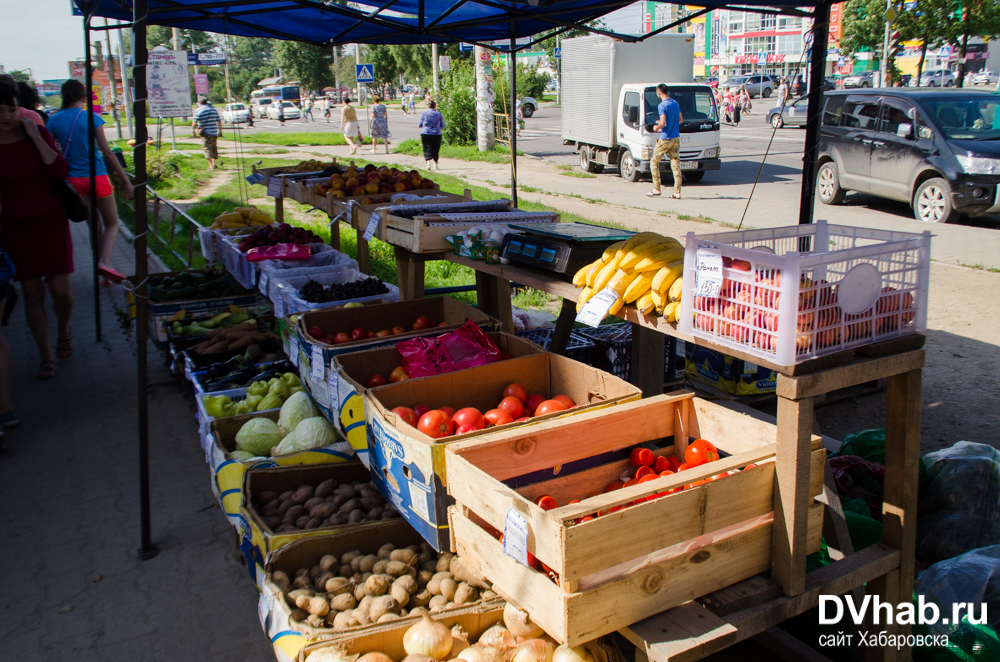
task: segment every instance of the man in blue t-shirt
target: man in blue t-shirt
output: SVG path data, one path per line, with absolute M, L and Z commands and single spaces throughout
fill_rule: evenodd
M 674 191 L 671 197 L 675 199 L 681 199 L 681 175 L 679 153 L 680 138 L 679 133 L 679 124 L 683 119 L 679 104 L 673 99 L 669 97 L 669 90 L 666 84 L 658 84 L 657 89 L 657 96 L 661 100 L 657 107 L 659 118 L 653 129 L 661 132 L 656 144 L 650 163 L 654 187 L 647 195 L 651 197 L 660 196 L 661 180 L 660 176 L 659 165 L 665 154 L 669 157 L 674 181 Z
M 222 129 L 222 121 L 218 112 L 208 101 L 206 97 L 202 96 L 198 100 L 199 107 L 194 113 L 192 125 L 193 134 L 202 136 L 204 153 L 209 163 L 210 170 L 215 170 L 218 157 L 217 141 Z

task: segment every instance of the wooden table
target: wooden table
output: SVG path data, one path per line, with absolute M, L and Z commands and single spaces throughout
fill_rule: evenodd
M 923 335 L 912 335 L 783 367 L 682 333 L 661 318 L 641 315 L 629 306 L 619 314 L 632 324 L 632 381 L 646 396 L 663 393 L 664 338 L 671 335 L 777 371 L 777 430 L 775 520 L 770 579 L 758 576 L 645 620 L 621 631 L 652 662 L 694 661 L 751 636 L 772 649 L 792 649 L 801 644 L 773 626 L 817 606 L 820 594 L 863 594 L 864 587 L 892 605 L 910 601 L 913 589 L 921 408 L 921 375 L 924 362 Z M 806 574 L 806 524 L 808 508 L 810 438 L 813 430 L 813 402 L 817 396 L 884 378 L 888 379 L 882 543 L 855 553 L 829 472 L 825 494 L 824 534 L 836 562 Z M 449 254 L 414 255 L 397 248 L 397 268 L 402 299 L 423 297 L 423 261 L 443 259 L 475 269 L 479 304 L 483 311 L 501 321 L 503 331 L 513 332 L 510 299 L 510 282 L 547 292 L 564 300 L 549 351 L 563 353 L 576 315 L 575 304 L 581 290 L 552 272 L 524 266 L 488 264 Z M 909 660 L 909 649 L 864 648 L 868 660 Z M 907 625 L 871 625 L 866 631 L 908 636 L 912 628 Z M 850 632 L 850 622 L 843 622 L 844 632 Z

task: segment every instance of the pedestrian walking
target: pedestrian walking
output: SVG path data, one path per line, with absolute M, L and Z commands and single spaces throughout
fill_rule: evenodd
M 95 182 L 98 218 L 94 219 L 98 226 L 98 269 L 102 285 L 106 287 L 122 282 L 123 276 L 110 266 L 114 245 L 118 235 L 119 218 L 107 169 L 109 165 L 122 183 L 127 197 L 132 198 L 133 188 L 129 178 L 108 145 L 103 126 L 105 122 L 98 113 L 94 113 L 95 144 L 88 143 L 88 126 L 85 108 L 86 104 L 84 84 L 71 78 L 61 85 L 62 108 L 49 119 L 46 129 L 58 140 L 69 166 L 68 180 L 85 200 L 89 200 L 90 189 L 89 166 L 92 151 L 99 151 L 100 155 L 95 159 Z
M 411 91 L 409 95 L 409 103 L 408 101 L 409 112 L 415 113 L 415 92 Z
M 307 104 L 305 112 L 309 119 L 314 122 L 316 121 L 312 111 L 314 106 L 316 102 L 311 99 L 307 99 L 306 104 Z
M 654 149 L 650 164 L 653 181 L 653 189 L 646 195 L 652 197 L 661 195 L 661 181 L 659 165 L 664 155 L 669 156 L 674 182 L 674 191 L 671 197 L 675 199 L 681 199 L 681 175 L 679 153 L 680 138 L 679 125 L 683 120 L 679 104 L 673 99 L 669 97 L 669 88 L 664 84 L 658 84 L 657 89 L 657 96 L 661 100 L 657 107 L 659 118 L 652 130 L 661 132 Z
M 382 99 L 378 96 L 374 96 L 372 105 L 369 129 L 373 141 L 372 148 L 372 154 L 376 153 L 377 147 L 379 140 L 383 140 L 385 144 L 386 154 L 389 154 L 389 139 L 391 135 L 389 131 L 387 113 L 387 107 L 382 103 Z
M 26 118 L 31 120 L 40 126 L 45 127 L 45 121 L 38 112 L 36 108 L 29 108 L 19 104 L 18 109 L 18 117 L 23 119 Z M 11 74 L 0 74 L 0 84 L 5 84 L 15 89 L 16 94 L 17 83 Z M 16 96 L 15 98 L 19 101 Z
M 739 94 L 737 90 L 733 89 L 732 91 L 731 112 L 733 126 L 738 126 L 741 118 L 741 104 L 739 98 Z
M 201 136 L 204 154 L 209 163 L 209 169 L 214 171 L 217 167 L 218 153 L 217 141 L 222 129 L 222 121 L 218 112 L 205 96 L 200 96 L 198 100 L 198 108 L 194 114 L 192 125 L 192 135 Z
M 50 379 L 56 375 L 55 358 L 68 358 L 73 354 L 70 321 L 73 303 L 70 275 L 73 271 L 73 248 L 67 214 L 55 193 L 52 180 L 65 180 L 70 172 L 70 166 L 60 152 L 52 135 L 29 118 L 19 118 L 15 87 L 0 82 L 0 237 L 16 272 L 13 279 L 20 282 L 30 330 L 39 349 L 41 361 L 37 375 L 39 379 Z M 57 343 L 54 353 L 51 343 L 48 318 L 45 308 L 46 288 L 52 297 L 57 323 Z M 9 350 L 5 351 L 6 343 L 0 343 L 0 375 L 9 370 Z M 4 384 L 0 382 L 0 404 L 2 404 Z
M 330 123 L 331 113 L 331 102 L 329 98 L 324 98 L 322 102 L 323 106 L 323 115 L 325 118 L 327 123 Z
M 724 91 L 723 98 L 723 120 L 725 123 L 732 124 L 732 117 L 733 97 L 731 88 L 727 87 Z
M 516 130 L 516 136 L 520 138 L 521 132 L 525 123 L 523 112 L 523 106 L 522 101 L 518 99 L 515 106 L 515 120 L 517 125 Z
M 355 108 L 349 104 L 351 104 L 350 98 L 345 96 L 343 100 L 344 106 L 341 113 L 341 129 L 346 140 L 350 148 L 350 154 L 353 155 L 357 153 L 358 145 L 355 144 L 355 137 L 358 141 L 358 144 L 363 144 L 363 137 L 361 134 L 356 112 Z
M 787 78 L 782 78 L 779 87 L 777 91 L 777 103 L 779 108 L 785 105 L 788 94 L 788 87 Z
M 741 84 L 739 95 L 739 101 L 741 108 L 741 113 L 749 115 L 751 112 L 751 108 L 752 106 L 750 96 L 746 89 L 745 84 Z
M 421 138 L 426 166 L 428 170 L 438 169 L 438 162 L 443 129 L 445 124 L 443 116 L 436 108 L 436 102 L 431 99 L 428 103 L 428 109 L 421 114 L 418 125 L 421 130 Z
M 248 113 L 247 128 L 253 128 L 254 126 L 254 113 L 252 108 L 251 108 Z
M 280 99 L 275 99 L 274 102 L 276 102 L 277 113 L 280 124 L 283 127 L 285 123 L 285 119 L 284 110 Z

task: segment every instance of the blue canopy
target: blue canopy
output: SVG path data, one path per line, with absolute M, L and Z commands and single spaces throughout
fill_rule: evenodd
M 481 43 L 515 37 L 526 37 L 555 30 L 577 27 L 630 4 L 633 0 L 434 0 L 363 0 L 349 5 L 332 0 L 148 0 L 148 23 L 158 25 L 245 36 L 295 40 L 321 45 L 346 43 L 401 44 L 464 42 Z M 83 9 L 93 7 L 92 15 L 131 21 L 132 0 L 74 0 Z M 725 0 L 709 0 L 698 5 L 707 8 L 739 5 L 757 9 L 776 8 L 788 11 L 803 4 L 786 0 L 749 0 L 737 3 Z

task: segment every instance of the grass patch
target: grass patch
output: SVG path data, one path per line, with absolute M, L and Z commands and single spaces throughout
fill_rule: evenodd
M 268 155 L 283 154 L 288 153 L 292 150 L 281 148 L 254 148 L 244 152 L 245 154 L 260 155 Z
M 540 188 L 524 185 L 518 185 L 519 189 L 525 192 L 537 192 L 541 190 Z
M 249 134 L 242 137 L 243 142 L 267 144 L 273 145 L 290 146 L 345 145 L 347 144 L 343 134 L 331 132 L 320 132 L 310 133 L 304 132 L 282 133 L 276 133 L 262 132 L 264 133 Z
M 468 161 L 484 161 L 492 163 L 510 163 L 510 150 L 506 146 L 497 144 L 492 152 L 480 152 L 475 145 L 441 145 L 440 156 L 444 158 L 453 158 Z M 417 139 L 406 139 L 398 144 L 394 149 L 394 153 L 416 156 L 423 156 L 422 144 Z M 518 150 L 517 155 L 523 155 L 522 151 Z
M 561 175 L 580 178 L 596 178 L 596 175 L 582 171 L 568 164 L 561 164 L 557 166 Z
M 987 267 L 981 264 L 972 264 L 960 263 L 960 265 L 967 268 L 995 273 L 1000 273 L 1000 269 L 992 267 Z
M 149 147 L 146 152 L 148 185 L 165 199 L 187 199 L 195 197 L 198 191 L 211 177 L 206 159 L 185 154 L 171 153 L 165 148 L 158 151 Z M 133 171 L 133 167 L 131 150 L 124 150 L 127 171 Z

